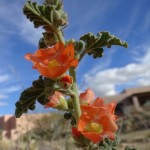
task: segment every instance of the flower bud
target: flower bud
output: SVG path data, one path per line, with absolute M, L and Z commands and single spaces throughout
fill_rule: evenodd
M 55 93 L 51 96 L 48 97 L 49 102 L 45 104 L 45 108 L 49 108 L 50 107 L 55 108 L 61 110 L 63 110 L 68 109 L 68 105 L 66 100 L 62 94 L 62 93 L 55 91 Z
M 73 80 L 71 76 L 67 75 L 64 76 L 58 81 L 60 86 L 64 89 L 68 89 L 72 86 Z

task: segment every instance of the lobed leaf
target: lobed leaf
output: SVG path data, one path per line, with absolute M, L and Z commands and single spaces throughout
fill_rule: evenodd
M 37 101 L 41 104 L 43 105 L 46 104 L 47 100 L 46 101 L 47 97 L 47 96 L 52 95 L 54 93 L 55 89 L 55 82 L 57 82 L 48 78 L 43 78 L 40 76 L 38 80 L 33 81 L 32 86 L 29 88 L 28 88 L 22 92 L 20 98 L 19 97 L 19 101 L 16 102 L 16 109 L 15 114 L 18 119 L 22 114 L 27 112 L 29 110 L 34 110 L 35 108 L 36 101 Z
M 127 43 L 123 41 L 122 41 L 118 38 L 113 35 L 112 35 L 108 32 L 99 32 L 96 37 L 93 33 L 88 33 L 82 36 L 82 37 L 79 39 L 85 43 L 85 52 L 89 54 L 89 55 L 93 55 L 94 58 L 101 57 L 103 56 L 103 47 L 107 47 L 109 48 L 113 45 L 117 45 L 122 46 L 126 48 L 128 47 Z
M 65 26 L 67 23 L 67 15 L 62 9 L 62 2 L 61 4 L 60 0 L 53 0 L 51 3 L 42 5 L 37 5 L 37 3 L 35 2 L 27 1 L 25 7 L 24 5 L 23 11 L 27 18 L 32 22 L 33 22 L 35 28 L 42 27 L 47 31 L 50 32 L 54 32 L 57 28 L 61 26 Z
M 117 147 L 119 146 L 120 142 L 120 140 L 118 136 L 117 135 L 114 141 L 113 141 L 108 138 L 106 138 L 100 143 L 99 144 L 99 149 L 102 150 L 117 150 L 118 148 Z
M 40 49 L 48 47 L 47 46 L 45 42 L 43 37 L 41 38 L 40 39 L 38 45 L 39 50 Z

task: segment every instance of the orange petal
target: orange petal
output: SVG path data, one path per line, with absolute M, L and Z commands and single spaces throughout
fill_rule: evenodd
M 70 59 L 74 59 L 74 45 L 71 43 L 70 45 L 69 43 L 65 49 L 62 54 L 65 55 L 67 55 Z
M 55 93 L 51 96 L 48 97 L 49 102 L 46 104 L 45 103 L 45 108 L 52 107 L 57 107 L 60 103 L 60 97 L 64 95 L 63 94 L 59 92 L 55 91 Z
M 92 106 L 84 105 L 80 105 L 80 107 L 83 113 L 84 112 L 89 112 Z
M 97 143 L 103 140 L 102 136 L 101 135 L 94 132 L 82 132 L 83 135 L 94 143 Z
M 99 107 L 103 107 L 104 105 L 104 100 L 102 98 L 98 97 L 97 97 L 94 102 L 93 105 L 94 106 Z
M 108 138 L 112 140 L 116 139 L 115 138 L 115 136 L 113 132 L 109 132 L 105 131 L 100 135 L 104 138 L 102 139 L 107 138 Z
M 78 122 L 78 130 L 80 131 L 84 131 L 84 129 L 87 123 L 90 121 L 89 118 L 86 117 L 86 115 L 82 114 L 79 119 Z
M 115 122 L 113 118 L 113 115 L 108 114 L 106 115 L 105 115 L 102 117 L 100 122 L 103 126 L 104 131 L 111 132 L 116 132 L 118 128 L 118 127 Z
M 105 107 L 98 107 L 86 105 L 81 105 L 80 107 L 82 111 L 82 112 L 87 113 L 88 116 L 92 118 L 93 118 L 94 121 L 94 118 L 99 118 L 105 114 L 106 114 L 106 110 Z
M 73 81 L 72 76 L 67 75 L 63 76 L 60 80 L 62 82 L 72 84 Z
M 80 133 L 76 127 L 72 127 L 72 133 L 73 137 L 78 138 L 81 136 L 81 131 Z
M 94 98 L 94 92 L 90 89 L 89 88 L 83 93 L 81 93 L 79 97 L 81 105 L 82 104 L 91 104 L 91 103 Z
M 55 104 L 51 102 L 47 102 L 49 103 L 46 103 L 44 107 L 47 108 L 56 106 L 55 105 Z
M 31 53 L 28 53 L 25 55 L 25 59 L 30 60 L 32 59 L 30 57 L 33 55 Z
M 53 48 L 55 51 L 61 51 L 65 49 L 65 47 L 63 43 L 59 42 L 55 44 Z
M 106 105 L 106 107 L 107 111 L 112 114 L 116 113 L 115 112 L 116 104 L 117 106 L 116 102 L 113 102 Z
M 71 61 L 71 66 L 76 67 L 78 65 L 78 61 L 79 60 L 75 59 Z

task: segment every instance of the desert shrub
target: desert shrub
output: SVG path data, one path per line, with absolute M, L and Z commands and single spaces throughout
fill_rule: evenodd
M 141 112 L 143 113 L 138 113 L 127 116 L 123 118 L 120 118 L 117 123 L 118 123 L 119 127 L 120 125 L 121 131 L 119 132 L 123 133 L 127 133 L 133 131 L 137 131 L 141 130 L 148 129 L 150 128 L 150 112 Z
M 68 127 L 68 128 L 65 127 L 70 126 L 69 124 L 70 123 L 66 121 L 61 114 L 55 113 L 51 113 L 47 114 L 43 115 L 44 116 L 40 118 L 35 120 L 34 122 L 35 124 L 35 128 L 30 131 L 24 135 L 23 136 L 24 141 L 27 141 L 28 138 L 36 140 L 45 140 L 47 141 L 56 140 L 63 137 L 69 136 L 70 130 L 67 130 L 71 128 Z

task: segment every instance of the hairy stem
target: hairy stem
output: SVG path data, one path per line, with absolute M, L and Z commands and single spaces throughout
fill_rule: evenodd
M 72 90 L 74 93 L 75 94 L 70 97 L 72 97 L 72 101 L 75 113 L 76 119 L 77 120 L 78 120 L 81 114 L 80 105 L 80 104 L 78 96 L 78 91 L 76 83 L 76 75 L 75 68 L 73 67 L 71 67 L 69 71 L 70 75 L 73 77 L 73 81 Z
M 84 56 L 87 52 L 86 48 L 81 54 L 79 59 L 79 63 L 81 61 Z
M 56 32 L 57 37 L 60 43 L 61 41 L 65 46 L 65 41 L 61 30 L 58 29 Z
M 80 105 L 79 99 L 78 96 L 78 91 L 76 83 L 76 74 L 75 69 L 76 68 L 72 67 L 69 69 L 69 73 L 73 78 L 73 83 L 72 88 L 73 94 L 71 95 L 73 106 L 75 113 L 76 120 L 78 120 L 81 114 Z M 58 40 L 64 44 L 65 44 L 65 41 L 61 31 L 59 29 L 57 33 L 56 31 L 56 34 L 58 38 Z

